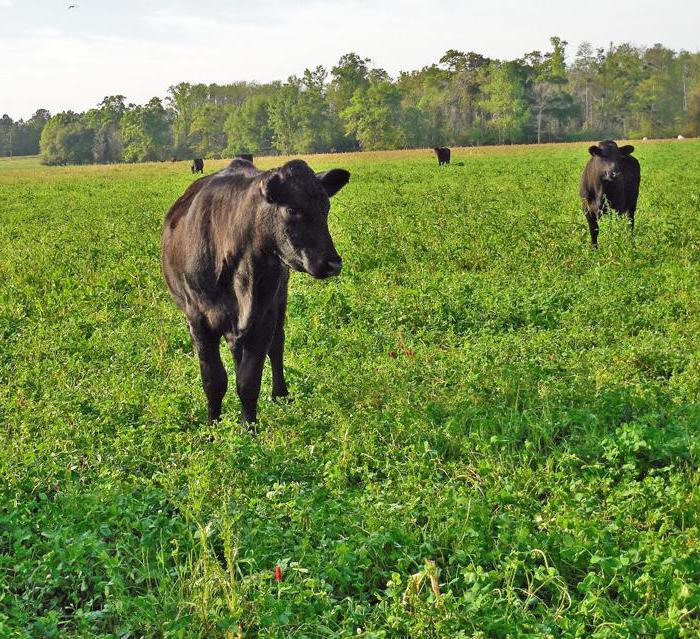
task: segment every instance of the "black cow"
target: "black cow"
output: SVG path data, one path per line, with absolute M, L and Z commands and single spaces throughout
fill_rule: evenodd
M 246 160 L 250 162 L 253 162 L 253 155 L 248 153 L 242 153 L 235 156 L 235 159 L 241 159 Z
M 192 174 L 201 173 L 203 174 L 204 166 L 204 162 L 202 158 L 197 158 L 193 160 L 191 166 L 191 170 Z
M 162 241 L 162 268 L 167 285 L 176 304 L 186 315 L 193 343 L 198 355 L 210 422 L 219 419 L 223 397 L 227 388 L 227 375 L 219 353 L 219 344 L 222 336 L 226 339 L 234 357 L 237 390 L 242 406 L 243 422 L 254 422 L 265 356 L 269 356 L 272 369 L 272 397 L 286 396 L 288 392 L 283 371 L 284 326 L 289 269 L 304 272 L 321 279 L 340 274 L 342 262 L 330 234 L 327 221 L 331 197 L 348 183 L 350 174 L 342 168 L 316 174 L 302 160 L 294 160 L 277 169 L 261 172 L 246 160 L 234 160 L 226 169 L 195 181 L 171 208 L 165 219 Z
M 599 229 L 598 220 L 610 208 L 629 218 L 630 236 L 633 242 L 635 217 L 640 181 L 640 165 L 636 158 L 630 156 L 635 147 L 628 145 L 620 147 L 612 140 L 605 140 L 589 148 L 590 158 L 583 172 L 580 182 L 580 195 L 584 212 L 588 221 L 592 245 L 596 249 Z
M 451 154 L 451 150 L 446 147 L 437 147 L 433 149 L 436 155 L 438 162 L 440 166 L 450 164 Z

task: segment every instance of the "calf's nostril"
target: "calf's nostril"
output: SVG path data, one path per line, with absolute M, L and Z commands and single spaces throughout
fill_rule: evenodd
M 330 271 L 335 273 L 339 273 L 341 271 L 342 265 L 342 260 L 338 260 L 336 261 L 328 261 L 327 266 Z

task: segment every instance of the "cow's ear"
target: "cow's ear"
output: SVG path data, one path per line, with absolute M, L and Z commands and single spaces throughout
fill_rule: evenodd
M 601 155 L 601 151 L 599 147 L 596 145 L 592 145 L 588 149 L 591 156 L 597 156 Z
M 261 177 L 259 184 L 260 192 L 267 202 L 275 204 L 281 204 L 283 199 L 283 181 L 281 175 L 276 171 Z
M 631 145 L 625 145 L 621 147 L 620 146 L 619 150 L 621 154 L 626 156 L 631 154 L 632 153 L 633 153 L 635 147 Z
M 316 176 L 321 182 L 328 196 L 332 197 L 348 183 L 350 178 L 350 173 L 343 169 L 333 169 L 326 172 L 316 174 Z

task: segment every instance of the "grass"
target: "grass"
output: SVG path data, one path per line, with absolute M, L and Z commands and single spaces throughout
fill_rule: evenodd
M 630 246 L 625 223 L 609 217 L 601 224 L 600 251 L 591 251 L 576 189 L 588 145 L 455 150 L 452 166 L 439 168 L 428 151 L 310 157 L 318 171 L 338 164 L 352 170 L 352 182 L 334 201 L 330 225 L 345 265 L 342 277 L 321 283 L 296 273 L 291 282 L 286 361 L 293 402 L 279 405 L 262 398 L 257 437 L 239 428 L 236 393 L 228 392 L 221 425 L 207 427 L 205 403 L 185 321 L 168 298 L 159 271 L 159 235 L 164 212 L 192 180 L 187 163 L 47 169 L 32 159 L 0 162 L 0 638 L 383 637 L 535 638 L 698 637 L 700 627 L 700 142 L 637 144 L 643 173 L 636 246 Z M 206 172 L 224 163 L 206 162 Z

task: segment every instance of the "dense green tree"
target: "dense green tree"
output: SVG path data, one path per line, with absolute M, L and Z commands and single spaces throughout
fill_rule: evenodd
M 9 115 L 5 114 L 0 119 L 0 156 L 9 156 L 13 155 L 13 135 L 15 128 L 15 123 Z
M 173 141 L 175 153 L 181 156 L 185 156 L 191 153 L 190 139 L 191 127 L 197 108 L 206 103 L 209 90 L 207 86 L 203 84 L 192 85 L 184 82 L 169 87 L 166 102 L 174 113 L 173 130 Z
M 331 68 L 331 79 L 328 89 L 328 100 L 337 113 L 350 105 L 353 96 L 358 89 L 366 89 L 369 85 L 369 76 L 371 60 L 367 58 L 362 58 L 355 53 L 349 53 L 342 56 L 336 66 Z
M 460 53 L 452 51 L 450 56 L 443 56 L 440 62 L 453 67 L 448 93 L 448 97 L 450 109 L 447 122 L 448 132 L 453 134 L 447 139 L 453 139 L 463 144 L 468 143 L 479 143 L 483 136 L 483 113 L 480 107 L 483 86 L 487 77 L 487 73 L 491 60 L 475 52 Z
M 579 128 L 585 132 L 593 129 L 595 96 L 596 88 L 596 77 L 598 73 L 598 59 L 590 43 L 584 42 L 579 47 L 573 64 L 568 74 L 572 93 L 580 105 L 581 118 L 579 122 Z
M 273 144 L 280 153 L 288 154 L 295 151 L 297 127 L 296 105 L 299 99 L 300 86 L 297 78 L 290 78 L 273 96 L 268 106 L 269 121 L 273 134 Z
M 190 132 L 189 146 L 197 157 L 221 157 L 227 145 L 227 141 L 225 129 L 225 123 L 232 107 L 221 106 L 214 103 L 206 103 L 196 109 L 193 116 Z
M 93 149 L 93 160 L 97 163 L 104 163 L 119 162 L 123 160 L 123 143 L 121 129 L 121 118 L 127 110 L 126 99 L 124 95 L 106 96 L 97 107 L 88 111 L 84 117 L 85 122 L 94 130 Z
M 481 104 L 489 118 L 488 127 L 496 132 L 498 143 L 522 141 L 525 126 L 529 118 L 529 114 L 525 97 L 525 89 L 522 81 L 518 74 L 517 64 L 513 62 L 491 63 L 488 79 L 483 87 L 483 98 Z
M 347 131 L 355 136 L 362 148 L 366 150 L 401 148 L 405 140 L 401 126 L 401 94 L 397 86 L 386 79 L 380 79 L 371 82 L 367 89 L 358 89 L 353 96 L 350 106 L 345 109 L 341 115 L 346 124 Z
M 534 52 L 524 57 L 529 67 L 529 83 L 531 111 L 534 118 L 534 126 L 536 133 L 536 140 L 538 144 L 542 141 L 543 133 L 548 127 L 552 135 L 557 133 L 560 124 L 574 114 L 573 96 L 565 90 L 568 83 L 567 71 L 565 63 L 565 48 L 567 43 L 559 38 L 554 37 L 550 39 L 553 50 L 543 55 L 538 52 Z
M 85 164 L 93 161 L 94 129 L 89 126 L 81 116 L 70 111 L 57 114 L 51 118 L 43 129 L 40 141 L 42 161 L 47 164 Z
M 122 133 L 124 141 L 124 158 L 126 162 L 143 161 L 153 161 L 165 159 L 171 153 L 171 132 L 168 114 L 159 98 L 154 97 L 144 106 L 134 106 L 128 109 L 122 118 Z
M 273 148 L 273 139 L 274 131 L 270 123 L 269 109 L 270 105 L 270 98 L 265 95 L 259 94 L 250 97 L 240 106 L 230 112 L 224 125 L 224 130 L 227 136 L 228 146 L 226 150 L 227 155 L 232 156 L 244 152 L 256 154 L 272 152 Z

